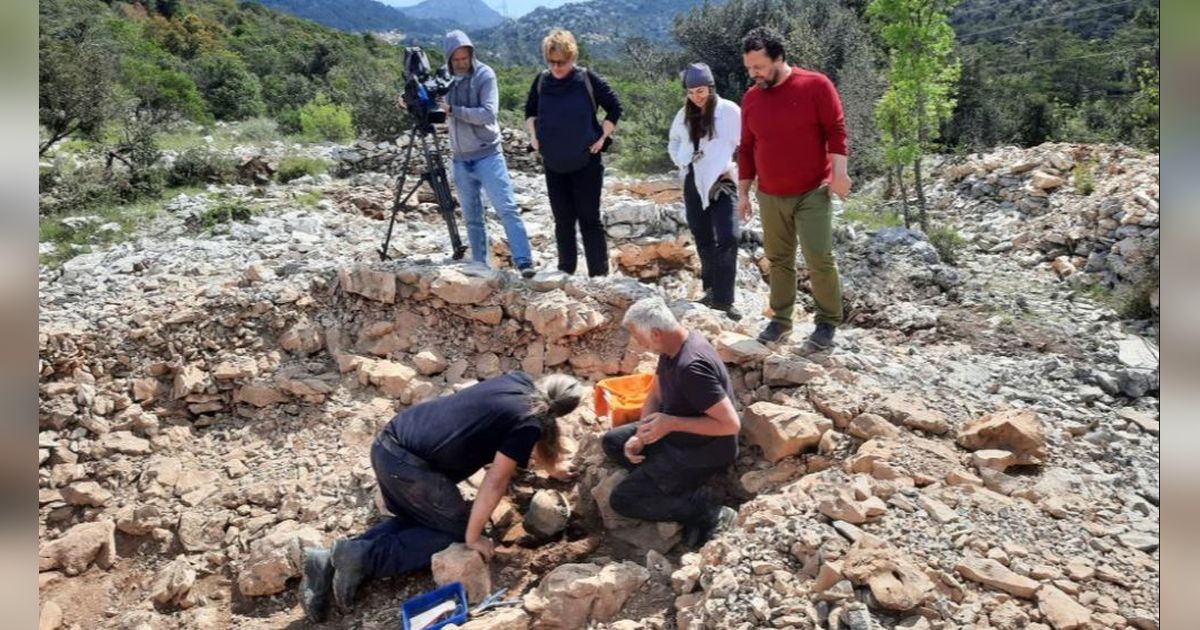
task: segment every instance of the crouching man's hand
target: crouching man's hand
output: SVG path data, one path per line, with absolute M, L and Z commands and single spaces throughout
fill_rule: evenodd
M 470 540 L 466 541 L 466 546 L 480 553 L 485 562 L 489 563 L 494 551 L 494 543 L 489 539 L 481 536 L 472 541 Z
M 660 440 L 673 431 L 671 423 L 671 418 L 659 412 L 655 412 L 647 416 L 638 427 L 637 432 L 637 436 L 643 444 L 647 445 L 652 444 Z
M 624 455 L 632 464 L 639 464 L 645 460 L 645 456 L 641 454 L 643 447 L 642 440 L 636 435 L 632 435 L 626 442 L 624 446 Z
M 570 462 L 562 462 L 551 468 L 547 469 L 547 474 L 552 478 L 559 481 L 569 481 L 575 478 L 578 473 Z

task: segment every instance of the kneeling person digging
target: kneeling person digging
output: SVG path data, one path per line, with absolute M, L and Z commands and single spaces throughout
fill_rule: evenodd
M 696 548 L 732 524 L 737 512 L 716 502 L 704 483 L 714 475 L 724 472 L 736 459 L 740 420 L 732 403 L 733 390 L 727 370 L 712 345 L 703 336 L 682 326 L 661 298 L 645 298 L 630 307 L 622 323 L 641 345 L 659 354 L 654 388 L 642 406 L 640 421 L 612 429 L 601 439 L 606 454 L 631 472 L 613 490 L 610 499 L 612 509 L 623 516 L 650 521 L 674 521 L 683 524 L 686 545 Z
M 393 514 L 357 537 L 337 540 L 331 549 L 306 549 L 299 597 L 308 619 L 314 623 L 326 619 L 331 599 L 343 612 L 350 608 L 360 584 L 367 578 L 390 576 L 429 567 L 432 555 L 458 541 L 478 552 L 486 563 L 493 554 L 493 543 L 482 535 L 490 516 L 507 489 L 514 471 L 532 458 L 557 479 L 570 477 L 569 467 L 559 465 L 560 446 L 557 419 L 576 409 L 585 390 L 574 377 L 553 374 L 536 381 L 525 372 L 513 372 L 484 381 L 460 391 L 415 405 L 394 417 L 377 436 L 371 450 L 372 466 L 387 509 Z M 456 485 L 490 463 L 473 504 L 465 502 Z

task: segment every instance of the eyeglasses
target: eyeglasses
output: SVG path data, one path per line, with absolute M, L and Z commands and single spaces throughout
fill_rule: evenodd
M 546 61 L 549 66 L 556 67 L 564 67 L 572 63 L 568 60 L 561 60 L 547 59 Z

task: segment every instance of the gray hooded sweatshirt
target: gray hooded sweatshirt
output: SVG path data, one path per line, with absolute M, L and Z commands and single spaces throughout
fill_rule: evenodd
M 496 73 L 492 68 L 474 58 L 474 45 L 462 30 L 452 30 L 445 35 L 444 48 L 447 68 L 455 80 L 446 97 L 452 109 L 448 118 L 450 143 L 454 158 L 458 160 L 475 160 L 501 151 L 501 137 L 498 122 L 499 97 Z M 449 59 L 456 49 L 465 46 L 471 50 L 471 69 L 466 75 L 456 76 Z

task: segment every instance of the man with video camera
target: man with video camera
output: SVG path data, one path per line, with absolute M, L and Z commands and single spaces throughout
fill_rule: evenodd
M 473 262 L 488 265 L 488 241 L 481 193 L 485 191 L 491 204 L 499 215 L 505 230 L 514 263 L 526 279 L 535 274 L 530 243 L 515 198 L 505 158 L 501 146 L 501 136 L 498 122 L 499 96 L 496 75 L 492 68 L 474 58 L 474 45 L 462 30 L 453 30 L 446 34 L 444 48 L 449 72 L 455 78 L 444 96 L 453 162 L 453 177 L 463 211 Z

